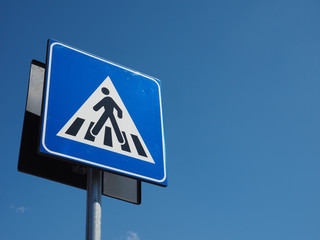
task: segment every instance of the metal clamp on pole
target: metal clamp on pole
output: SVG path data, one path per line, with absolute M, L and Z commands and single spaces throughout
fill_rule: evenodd
M 102 178 L 102 171 L 94 168 L 88 167 L 87 170 L 87 206 L 86 229 L 86 240 L 101 240 L 101 200 Z

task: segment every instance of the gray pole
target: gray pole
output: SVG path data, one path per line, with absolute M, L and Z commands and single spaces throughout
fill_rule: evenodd
M 87 170 L 87 206 L 86 229 L 86 240 L 101 240 L 101 199 L 102 171 L 94 168 L 88 167 Z

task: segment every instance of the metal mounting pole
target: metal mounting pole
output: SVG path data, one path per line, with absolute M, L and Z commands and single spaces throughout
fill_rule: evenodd
M 101 199 L 102 171 L 94 168 L 88 167 L 87 170 L 87 206 L 86 229 L 86 240 L 101 240 Z

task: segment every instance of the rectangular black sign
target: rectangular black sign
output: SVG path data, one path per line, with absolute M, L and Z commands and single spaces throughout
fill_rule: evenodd
M 26 173 L 54 181 L 86 190 L 87 186 L 87 180 L 86 167 L 65 161 L 62 161 L 41 155 L 38 154 L 41 109 L 45 71 L 45 64 L 35 60 L 32 60 L 31 65 L 27 100 L 22 133 L 18 166 L 18 171 Z M 102 194 L 108 196 L 136 204 L 141 204 L 141 181 L 134 179 L 107 172 L 103 172 L 103 183 Z

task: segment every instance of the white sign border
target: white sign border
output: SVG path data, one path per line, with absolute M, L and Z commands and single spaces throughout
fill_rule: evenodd
M 72 159 L 81 162 L 96 166 L 104 169 L 108 169 L 116 172 L 148 180 L 148 181 L 160 183 L 164 182 L 166 179 L 166 160 L 165 147 L 164 132 L 163 121 L 162 104 L 160 86 L 158 82 L 153 78 L 141 73 L 111 62 L 101 58 L 75 48 L 66 45 L 58 42 L 51 43 L 50 48 L 48 59 L 47 69 L 46 90 L 46 95 L 44 105 L 45 103 L 43 115 L 42 136 L 42 145 L 46 151 L 54 155 L 60 156 L 66 158 Z M 162 143 L 163 147 L 163 168 L 164 177 L 160 180 L 134 173 L 111 167 L 96 163 L 83 159 L 71 156 L 50 150 L 45 144 L 45 139 L 47 119 L 47 113 L 49 97 L 50 80 L 51 74 L 52 50 L 55 45 L 60 45 L 64 47 L 83 54 L 96 59 L 131 72 L 135 74 L 140 75 L 149 79 L 153 81 L 157 84 L 159 91 L 159 99 L 161 118 Z

